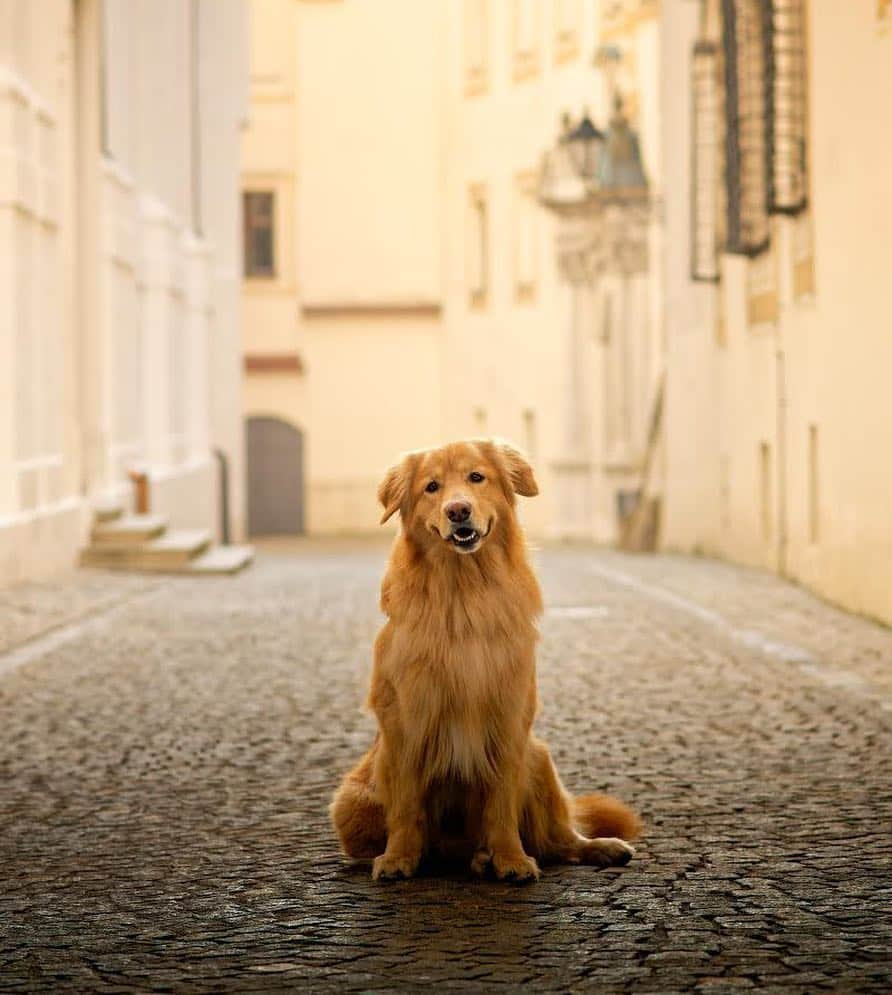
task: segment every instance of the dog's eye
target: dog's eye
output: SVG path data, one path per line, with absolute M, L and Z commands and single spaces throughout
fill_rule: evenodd
M 485 478 L 484 475 L 476 471 L 470 472 L 469 478 L 470 482 L 474 483 L 478 483 L 483 482 Z
M 431 480 L 427 485 L 425 489 L 427 493 L 432 493 L 436 492 L 439 488 L 439 483 L 435 480 Z

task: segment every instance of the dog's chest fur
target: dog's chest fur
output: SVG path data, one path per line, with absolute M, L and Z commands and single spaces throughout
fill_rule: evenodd
M 397 541 L 382 587 L 382 607 L 390 620 L 379 640 L 378 667 L 369 699 L 384 730 L 392 727 L 397 748 L 406 751 L 421 780 L 430 785 L 433 781 L 470 783 L 490 780 L 509 744 L 518 742 L 518 730 L 529 727 L 535 707 L 534 647 L 538 635 L 534 621 L 541 608 L 541 596 L 525 557 L 519 534 L 511 528 L 508 547 L 485 548 L 470 561 L 451 552 L 433 559 L 422 556 L 404 538 Z
M 421 641 L 411 626 L 396 626 L 392 651 L 397 662 L 394 684 L 402 715 L 411 710 L 412 720 L 406 727 L 406 744 L 427 778 L 455 778 L 469 782 L 489 778 L 500 756 L 507 726 L 517 720 L 518 700 L 524 697 L 524 689 L 533 679 L 533 656 L 535 630 L 528 620 L 518 618 L 514 631 L 493 633 L 489 627 L 468 625 L 457 632 L 445 624 L 432 640 L 430 623 Z

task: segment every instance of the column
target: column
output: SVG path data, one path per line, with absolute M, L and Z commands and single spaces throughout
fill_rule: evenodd
M 166 467 L 172 462 L 171 441 L 172 426 L 171 369 L 171 336 L 175 317 L 171 292 L 171 271 L 175 261 L 172 243 L 176 231 L 173 221 L 164 205 L 152 197 L 144 195 L 139 198 L 143 248 L 142 264 L 140 270 L 141 319 L 143 326 L 143 342 L 144 354 L 143 377 L 144 418 L 147 462 L 154 468 Z
M 561 435 L 558 457 L 553 462 L 558 493 L 559 514 L 557 518 L 559 535 L 567 537 L 590 538 L 592 534 L 592 407 L 592 327 L 597 253 L 596 232 L 587 218 L 563 219 L 558 246 L 559 271 L 567 284 L 570 296 L 569 320 L 565 337 Z

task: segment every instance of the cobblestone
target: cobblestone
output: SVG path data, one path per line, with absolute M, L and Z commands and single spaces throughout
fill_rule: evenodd
M 384 549 L 376 545 L 305 543 L 261 555 L 255 568 L 236 578 L 164 579 L 155 590 L 5 674 L 0 672 L 0 990 L 6 992 L 235 992 L 441 990 L 696 992 L 887 991 L 892 987 L 890 908 L 892 896 L 892 764 L 889 751 L 892 632 L 834 609 L 775 578 L 710 562 L 673 557 L 636 558 L 587 549 L 546 549 L 537 555 L 548 604 L 540 655 L 541 714 L 538 723 L 571 790 L 609 790 L 637 806 L 649 825 L 635 861 L 625 869 L 548 868 L 538 884 L 523 888 L 474 880 L 461 868 L 431 868 L 417 880 L 383 885 L 341 860 L 325 810 L 336 779 L 369 741 L 373 726 L 359 710 L 368 675 Z M 18 590 L 20 612 L 33 621 L 4 645 L 35 635 L 42 605 Z
M 53 628 L 65 625 L 99 612 L 151 588 L 154 582 L 149 578 L 136 575 L 126 575 L 97 570 L 84 570 L 63 575 L 50 581 L 19 584 L 0 591 L 0 653 L 4 653 Z

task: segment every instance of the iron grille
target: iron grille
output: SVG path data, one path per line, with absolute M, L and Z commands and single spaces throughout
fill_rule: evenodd
M 770 127 L 768 132 L 770 168 L 768 194 L 768 210 L 772 213 L 796 214 L 805 207 L 807 198 L 807 113 L 804 15 L 803 0 L 767 0 L 768 30 L 765 37 L 767 78 L 769 87 Z
M 772 16 L 771 0 L 722 0 L 722 8 L 726 119 L 726 152 L 725 175 L 727 218 L 727 252 L 754 256 L 768 247 L 770 237 L 769 218 L 769 134 L 772 126 L 773 96 L 768 74 Z
M 719 279 L 718 259 L 720 248 L 719 218 L 720 214 L 719 194 L 720 172 L 720 101 L 718 49 L 714 42 L 700 41 L 694 45 L 692 61 L 692 96 L 691 229 L 691 276 L 694 281 L 715 282 Z

